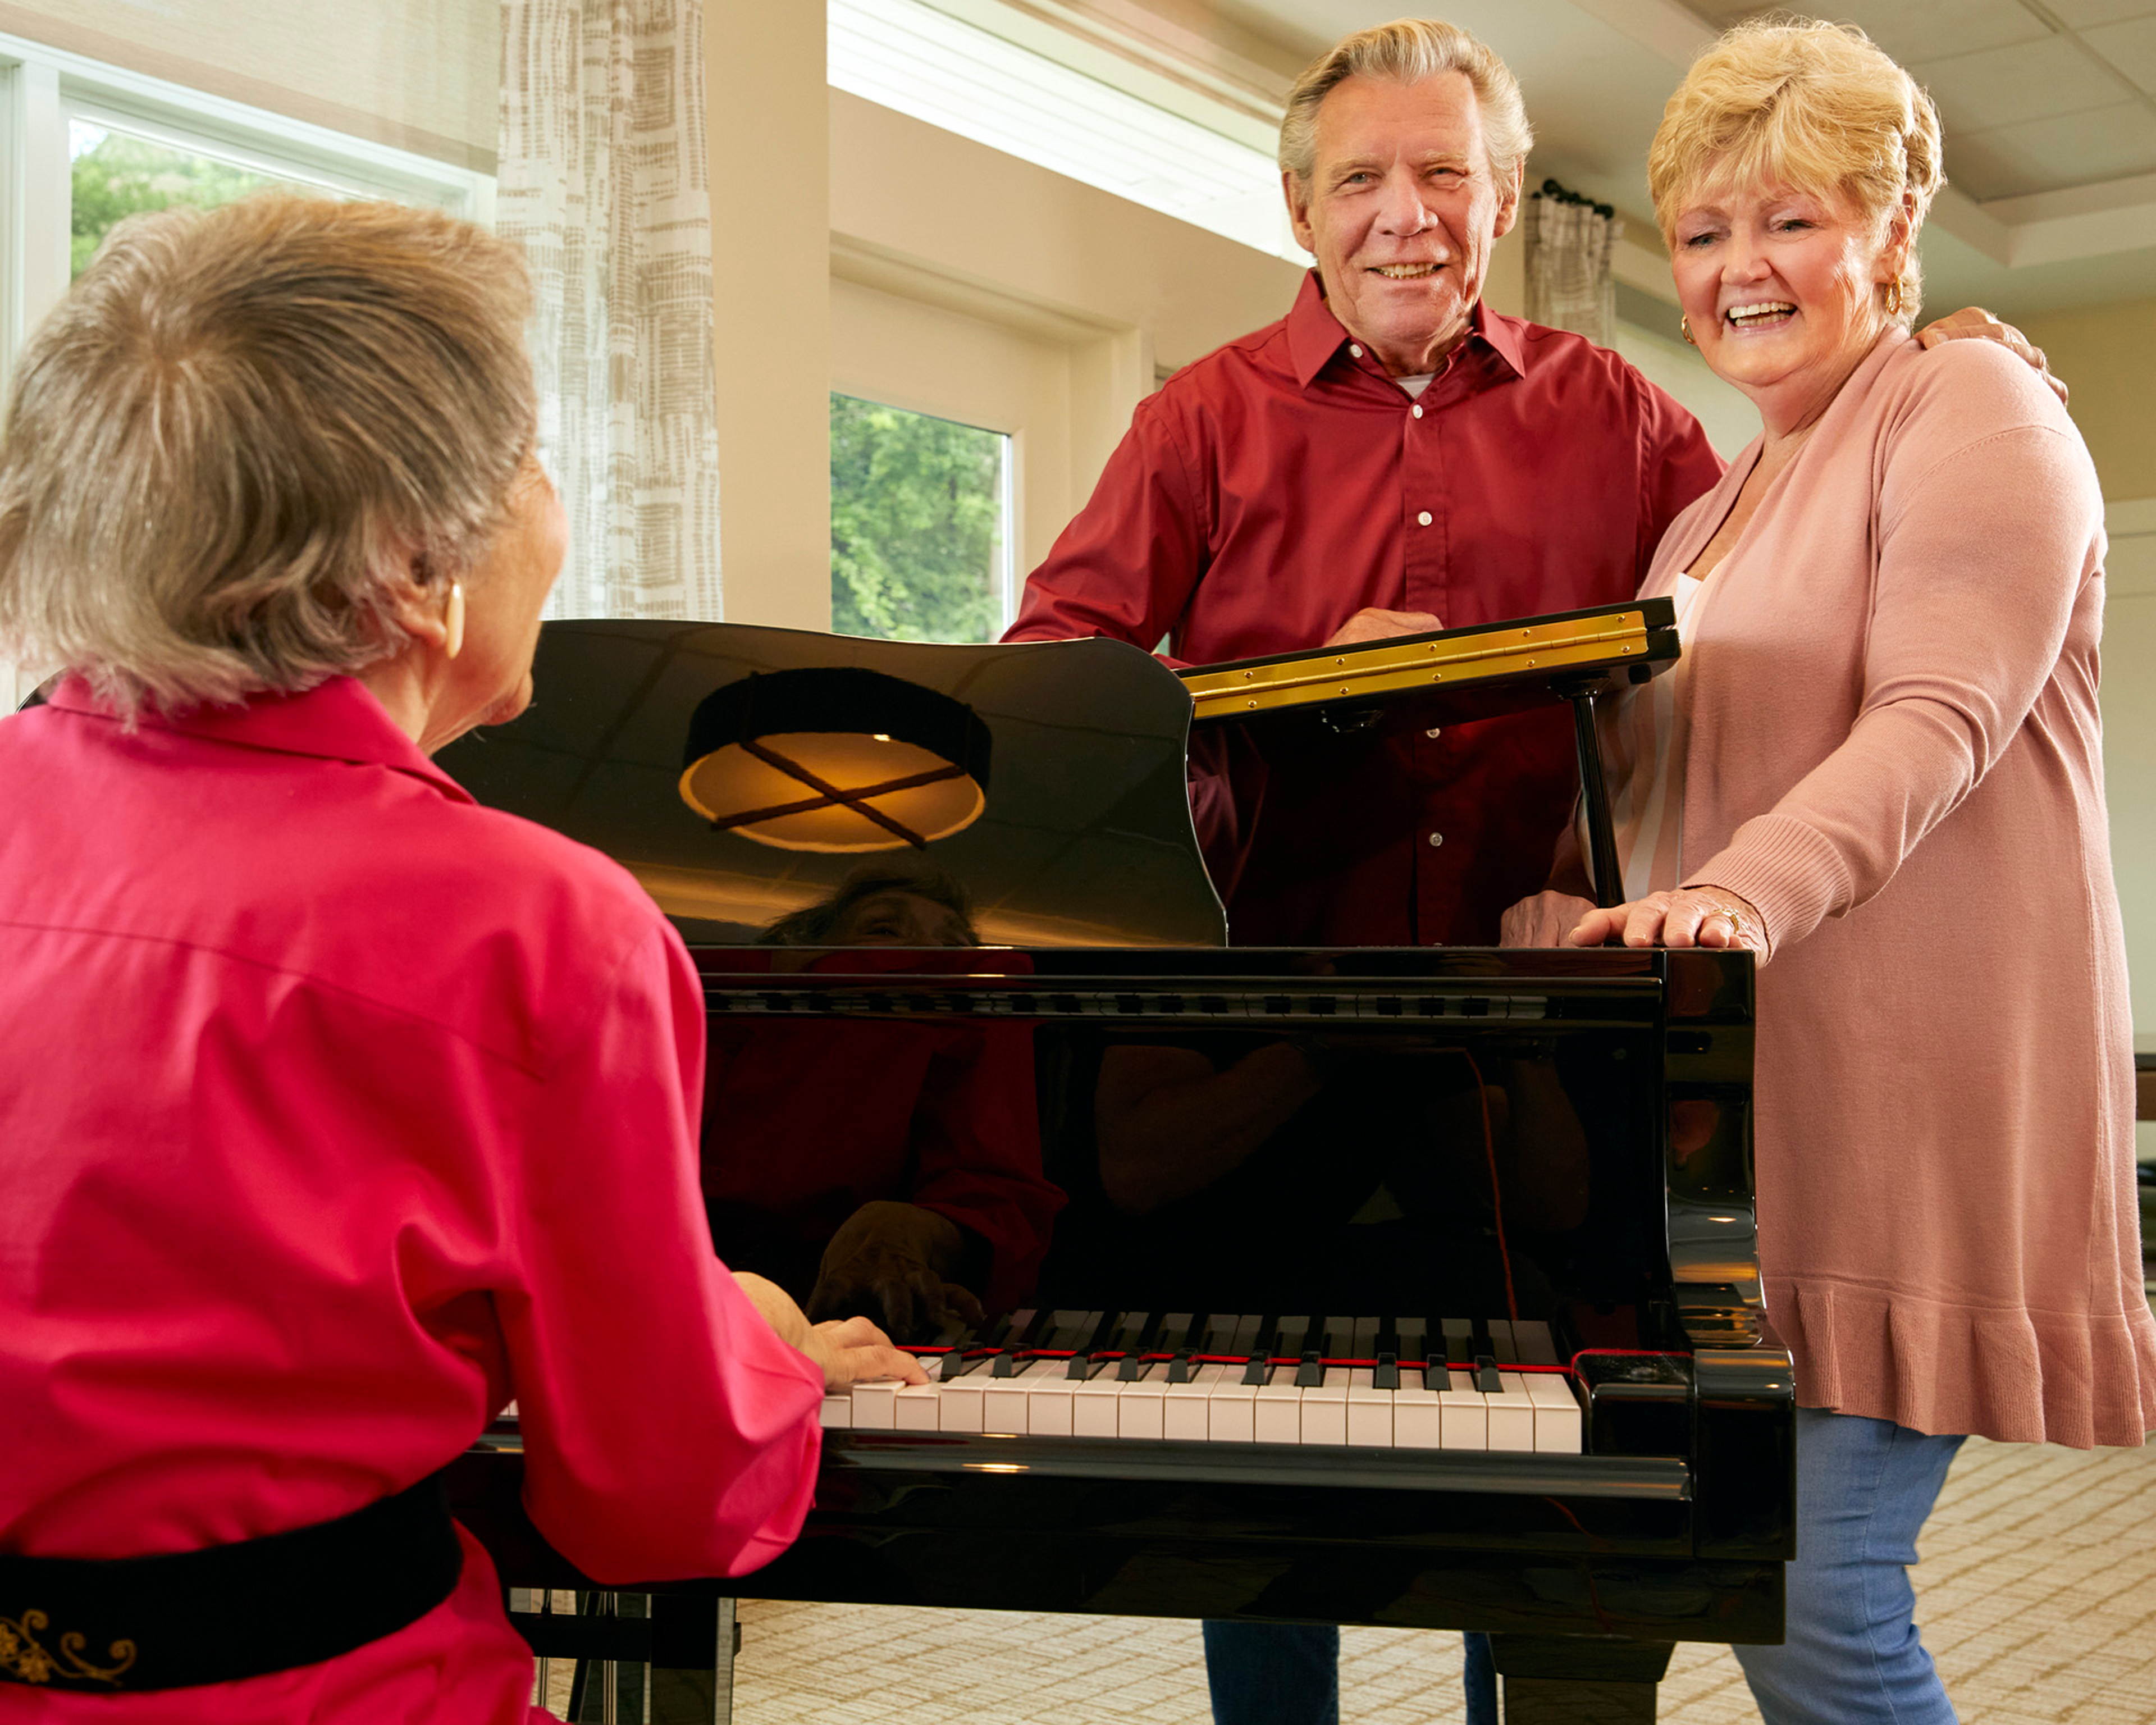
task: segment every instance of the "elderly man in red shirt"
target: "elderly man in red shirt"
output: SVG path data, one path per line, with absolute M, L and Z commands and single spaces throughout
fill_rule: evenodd
M 1531 132 L 1517 82 L 1496 55 L 1453 25 L 1407 18 L 1350 35 L 1303 74 L 1286 106 L 1279 158 L 1296 238 L 1317 260 L 1287 316 L 1187 366 L 1141 405 L 1089 502 L 1029 579 L 1011 641 L 1106 635 L 1165 651 L 1170 664 L 1212 663 L 1625 601 L 1634 596 L 1669 523 L 1719 479 L 1723 466 L 1691 415 L 1617 356 L 1576 336 L 1496 314 L 1480 302 L 1492 246 L 1516 222 Z M 1569 715 L 1553 710 L 1409 733 L 1357 749 L 1200 739 L 1193 760 L 1194 812 L 1238 943 L 1321 947 L 1495 942 L 1502 910 L 1542 884 L 1577 789 Z M 1208 1623 L 1207 1646 L 1219 1725 L 1336 1725 L 1337 1631 Z M 2002 340 L 2041 367 L 2019 334 L 1973 311 L 1931 326 L 1926 341 L 1969 333 Z M 1486 1645 L 1469 1638 L 1469 1721 L 1496 1725 Z

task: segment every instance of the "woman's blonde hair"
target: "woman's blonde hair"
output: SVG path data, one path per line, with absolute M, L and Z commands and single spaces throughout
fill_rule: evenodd
M 1477 98 L 1491 171 L 1501 182 L 1508 178 L 1532 148 L 1532 135 L 1517 80 L 1502 60 L 1476 39 L 1452 24 L 1434 20 L 1404 18 L 1363 29 L 1343 39 L 1303 73 L 1290 92 L 1281 129 L 1278 160 L 1281 169 L 1306 184 L 1315 167 L 1317 113 L 1328 93 L 1351 75 L 1409 83 L 1455 70 L 1467 76 Z
M 1930 98 L 1904 70 L 1853 26 L 1779 17 L 1736 26 L 1702 52 L 1668 104 L 1648 155 L 1649 186 L 1665 240 L 1671 243 L 1683 203 L 1711 179 L 1778 182 L 1845 200 L 1881 231 L 1909 199 L 1911 243 L 1895 317 L 1912 323 L 1920 299 L 1921 274 L 1914 242 L 1935 194 L 1943 182 L 1939 116 Z
M 0 448 L 0 653 L 79 671 L 123 714 L 236 701 L 257 690 L 297 691 L 395 652 L 406 639 L 391 612 L 396 586 L 417 566 L 427 580 L 465 575 L 502 523 L 506 495 L 534 437 L 536 397 L 522 335 L 531 296 L 522 259 L 509 244 L 439 211 L 273 194 L 208 212 L 173 209 L 123 222 L 22 352 Z

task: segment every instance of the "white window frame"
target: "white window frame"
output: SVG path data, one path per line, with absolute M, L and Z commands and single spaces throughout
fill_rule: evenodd
M 488 227 L 494 221 L 494 177 L 13 36 L 0 33 L 0 132 L 7 170 L 0 174 L 0 389 L 6 387 L 23 340 L 65 290 L 69 277 L 70 208 L 69 125 L 72 120 L 116 129 L 266 174 L 317 185 L 346 194 L 439 207 Z

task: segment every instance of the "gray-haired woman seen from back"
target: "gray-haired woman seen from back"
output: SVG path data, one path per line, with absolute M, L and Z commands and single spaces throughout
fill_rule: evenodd
M 123 223 L 24 350 L 0 448 L 0 655 L 66 669 L 48 705 L 0 721 L 0 1683 L 38 1690 L 46 1718 L 177 1722 L 527 1720 L 532 1672 L 483 1551 L 451 1522 L 434 1477 L 513 1396 L 525 1433 L 526 1501 L 539 1527 L 589 1575 L 620 1580 L 742 1571 L 783 1547 L 808 1507 L 822 1387 L 880 1371 L 921 1377 L 865 1320 L 810 1327 L 790 1299 L 715 1260 L 698 1196 L 696 1134 L 704 1049 L 701 993 L 680 942 L 625 871 L 557 835 L 475 804 L 428 757 L 459 733 L 523 710 L 542 608 L 564 554 L 561 507 L 536 459 L 525 271 L 511 247 L 439 213 L 278 197 Z

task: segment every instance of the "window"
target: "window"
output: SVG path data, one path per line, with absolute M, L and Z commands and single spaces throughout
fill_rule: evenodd
M 1297 264 L 1308 261 L 1290 230 L 1273 153 L 1152 104 L 916 0 L 829 0 L 829 79 L 833 86 Z
M 80 275 L 113 225 L 131 214 L 181 205 L 209 208 L 271 186 L 300 186 L 305 183 L 250 169 L 232 162 L 71 116 L 68 122 L 70 168 L 70 279 Z
M 17 157 L 0 215 L 0 372 L 9 367 L 19 343 L 88 261 L 110 227 L 129 213 L 177 204 L 213 206 L 268 185 L 297 185 L 346 197 L 378 197 L 441 206 L 482 223 L 492 219 L 492 177 L 18 39 L 0 35 L 0 135 L 12 139 Z
M 1009 435 L 834 393 L 830 398 L 832 626 L 835 633 L 914 641 L 982 643 L 997 639 L 1007 621 L 1011 589 L 1011 439 Z

